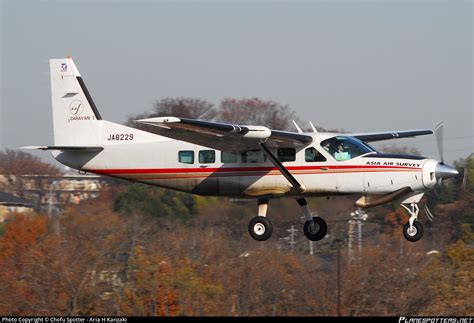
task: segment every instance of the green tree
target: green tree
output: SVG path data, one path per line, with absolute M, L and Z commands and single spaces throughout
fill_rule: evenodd
M 431 305 L 428 309 L 435 313 L 443 313 L 444 315 L 459 316 L 470 316 L 474 315 L 474 295 L 472 292 L 472 283 L 474 280 L 474 273 L 472 269 L 474 266 L 474 250 L 471 245 L 474 240 L 474 234 L 470 226 L 464 225 L 462 228 L 462 235 L 460 239 L 446 248 L 445 255 L 438 258 L 436 263 L 425 270 L 431 272 L 433 277 L 428 286 L 433 299 Z
M 128 186 L 126 191 L 118 194 L 114 204 L 114 210 L 123 213 L 133 214 L 136 213 L 148 216 L 163 218 L 170 217 L 176 217 L 185 220 L 190 218 L 196 214 L 196 205 L 198 198 L 197 196 L 180 192 L 154 187 L 148 186 L 141 184 L 133 184 Z

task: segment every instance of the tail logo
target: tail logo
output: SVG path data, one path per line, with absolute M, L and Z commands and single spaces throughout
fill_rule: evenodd
M 83 105 L 81 101 L 77 100 L 74 100 L 70 105 L 70 111 L 72 115 L 77 116 L 81 115 L 83 111 Z
M 82 114 L 84 111 L 84 106 L 82 102 L 78 100 L 75 100 L 71 102 L 70 106 L 70 110 L 71 116 L 69 116 L 68 120 L 67 118 L 68 122 L 77 121 L 87 121 L 96 120 L 95 116 L 88 115 L 87 110 L 84 116 Z

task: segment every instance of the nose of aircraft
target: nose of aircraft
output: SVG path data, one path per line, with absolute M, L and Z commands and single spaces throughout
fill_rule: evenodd
M 446 165 L 442 163 L 438 163 L 436 166 L 435 171 L 435 175 L 437 179 L 448 179 L 454 177 L 456 177 L 459 173 L 456 169 L 450 166 Z

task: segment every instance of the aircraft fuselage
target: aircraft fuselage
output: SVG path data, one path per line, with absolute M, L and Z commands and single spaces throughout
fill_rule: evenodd
M 161 187 L 202 195 L 240 197 L 279 196 L 309 196 L 363 194 L 382 194 L 391 192 L 407 186 L 414 192 L 426 190 L 437 182 L 429 172 L 433 172 L 437 161 L 423 157 L 381 154 L 377 153 L 362 155 L 346 161 L 338 161 L 328 152 L 321 148 L 319 142 L 336 134 L 320 133 L 313 133 L 314 142 L 295 153 L 294 161 L 282 161 L 283 165 L 305 188 L 303 192 L 293 191 L 291 185 L 274 165 L 268 160 L 244 160 L 242 151 L 235 153 L 235 160 L 223 162 L 223 156 L 221 151 L 176 140 L 167 139 L 162 141 L 141 143 L 134 142 L 132 133 L 130 142 L 123 142 L 108 145 L 104 144 L 104 150 L 98 153 L 84 152 L 62 152 L 54 156 L 64 164 L 85 171 L 144 183 Z M 308 162 L 305 159 L 305 149 L 309 147 L 314 147 L 327 161 Z M 201 154 L 206 151 L 213 151 L 213 160 L 201 160 Z M 187 160 L 180 160 L 180 151 L 189 155 Z M 120 134 L 108 134 L 107 138 L 120 138 Z M 276 154 L 278 148 L 274 148 L 270 151 Z

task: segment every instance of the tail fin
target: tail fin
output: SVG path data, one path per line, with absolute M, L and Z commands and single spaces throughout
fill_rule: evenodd
M 54 145 L 48 146 L 32 147 L 37 149 L 50 150 L 73 151 L 97 151 L 97 147 L 101 149 L 106 146 L 131 143 L 164 141 L 170 139 L 137 129 L 106 121 L 102 119 L 85 85 L 79 72 L 71 58 L 66 58 L 62 59 L 50 59 L 51 86 L 53 115 L 54 139 Z M 125 137 L 127 141 L 113 140 L 107 138 L 118 136 Z
M 54 137 L 54 142 L 56 146 L 82 145 L 86 145 L 97 141 L 98 132 L 101 117 L 85 85 L 79 72 L 71 58 L 65 58 L 61 59 L 51 59 L 50 64 L 51 86 L 53 115 Z

